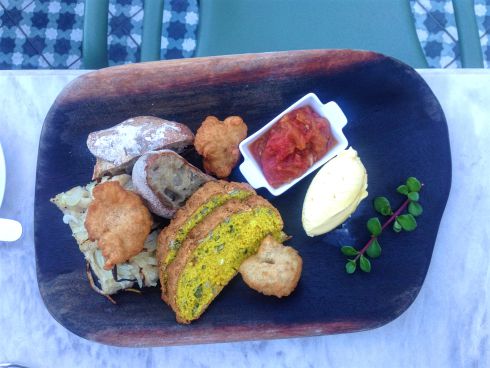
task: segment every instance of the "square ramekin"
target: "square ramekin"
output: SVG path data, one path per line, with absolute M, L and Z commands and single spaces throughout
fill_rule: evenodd
M 283 193 L 331 159 L 347 148 L 348 142 L 342 130 L 347 123 L 347 119 L 345 115 L 338 105 L 333 101 L 323 104 L 314 93 L 309 93 L 293 104 L 278 115 L 271 121 L 255 133 L 240 143 L 239 147 L 240 151 L 244 158 L 244 162 L 240 166 L 240 170 L 250 185 L 255 188 L 265 187 L 272 195 L 277 196 Z M 249 145 L 269 130 L 281 118 L 292 110 L 309 105 L 315 112 L 329 121 L 331 128 L 331 132 L 337 142 L 321 159 L 316 162 L 301 176 L 277 188 L 273 188 L 267 181 L 259 164 L 250 152 Z

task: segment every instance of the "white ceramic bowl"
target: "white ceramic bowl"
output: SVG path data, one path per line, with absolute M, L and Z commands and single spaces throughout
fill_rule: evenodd
M 277 196 L 283 193 L 331 159 L 347 148 L 348 142 L 342 131 L 347 122 L 347 118 L 338 105 L 334 101 L 323 104 L 315 94 L 309 93 L 281 113 L 257 132 L 240 143 L 239 148 L 244 158 L 244 162 L 240 166 L 240 170 L 246 179 L 252 187 L 257 188 L 266 187 L 272 195 Z M 307 105 L 311 107 L 316 113 L 325 118 L 330 122 L 331 132 L 337 143 L 321 159 L 316 162 L 301 176 L 292 181 L 277 188 L 273 188 L 267 181 L 259 165 L 250 152 L 249 145 L 265 133 L 284 115 L 293 110 Z

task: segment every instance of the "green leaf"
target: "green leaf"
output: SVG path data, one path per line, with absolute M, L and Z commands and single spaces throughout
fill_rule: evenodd
M 350 274 L 354 273 L 356 270 L 357 266 L 356 261 L 352 260 L 350 260 L 346 263 L 345 268 L 347 273 Z
M 399 193 L 404 195 L 408 195 L 409 191 L 408 187 L 405 185 L 399 185 L 401 186 L 397 187 L 397 192 L 399 192 Z
M 419 193 L 417 192 L 409 192 L 408 195 L 407 195 L 410 200 L 415 202 L 419 200 Z
M 382 231 L 382 227 L 380 222 L 378 218 L 376 217 L 372 217 L 374 218 L 370 218 L 367 222 L 367 227 L 370 233 L 374 236 L 378 236 L 380 235 Z
M 413 215 L 409 214 L 405 214 L 397 217 L 397 220 L 400 224 L 404 231 L 413 231 L 417 227 L 417 223 Z
M 381 248 L 377 238 L 375 238 L 366 251 L 366 253 L 369 257 L 374 258 L 376 258 L 380 256 L 381 254 Z
M 342 248 L 341 246 L 341 251 L 344 255 L 349 256 L 354 256 L 358 254 L 359 253 L 358 250 L 351 246 L 343 246 Z
M 421 188 L 421 184 L 418 179 L 417 179 L 414 177 L 409 177 L 406 182 L 408 188 L 410 192 L 419 192 Z
M 360 267 L 362 271 L 366 272 L 370 272 L 371 270 L 371 264 L 368 258 L 367 258 L 362 255 L 361 254 L 360 261 Z
M 415 217 L 419 216 L 423 213 L 423 209 L 419 202 L 411 202 L 408 207 L 408 212 Z
M 402 226 L 400 224 L 396 219 L 393 225 L 393 230 L 398 233 L 399 232 L 402 230 Z
M 393 213 L 390 204 L 389 200 L 385 197 L 376 197 L 374 200 L 374 207 L 376 211 L 385 216 L 391 215 Z

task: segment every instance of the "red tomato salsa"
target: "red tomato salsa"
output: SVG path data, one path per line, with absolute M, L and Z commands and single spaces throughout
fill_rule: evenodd
M 305 106 L 287 113 L 269 130 L 256 140 L 250 144 L 250 151 L 261 167 L 265 177 L 271 186 L 276 188 L 299 177 L 307 171 L 314 163 L 320 159 L 337 143 L 331 133 L 329 121 L 320 116 L 309 106 Z

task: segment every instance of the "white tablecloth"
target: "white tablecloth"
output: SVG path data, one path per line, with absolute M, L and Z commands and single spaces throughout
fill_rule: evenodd
M 0 361 L 16 361 L 31 367 L 228 367 L 319 367 L 490 367 L 490 194 L 490 72 L 478 70 L 420 70 L 422 75 L 440 100 L 448 121 L 453 163 L 453 179 L 451 193 L 442 221 L 427 277 L 419 295 L 410 308 L 396 320 L 378 329 L 358 333 L 317 337 L 207 345 L 135 349 L 110 347 L 82 339 L 66 330 L 51 317 L 44 306 L 37 287 L 33 237 L 33 208 L 37 147 L 42 123 L 51 104 L 61 89 L 83 71 L 0 71 L 0 141 L 4 149 L 7 163 L 7 187 L 0 217 L 13 218 L 22 222 L 26 233 L 16 243 L 0 243 Z

